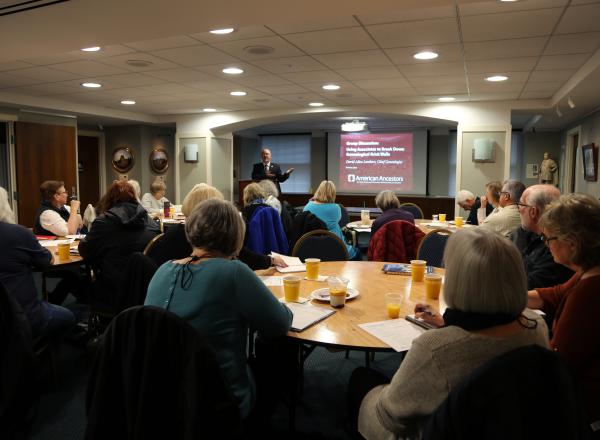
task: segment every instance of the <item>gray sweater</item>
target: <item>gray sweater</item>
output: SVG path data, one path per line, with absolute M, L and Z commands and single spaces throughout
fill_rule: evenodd
M 452 388 L 459 384 L 470 372 L 492 358 L 522 346 L 533 344 L 548 347 L 548 330 L 542 318 L 536 316 L 537 327 L 533 329 L 524 329 L 517 334 L 508 338 L 498 338 L 472 333 L 454 326 L 428 331 L 414 340 L 411 348 L 392 379 L 391 384 L 376 387 L 365 396 L 361 405 L 358 422 L 359 431 L 367 440 L 376 439 L 419 438 L 423 424 L 448 395 Z M 533 315 L 527 315 L 533 319 Z

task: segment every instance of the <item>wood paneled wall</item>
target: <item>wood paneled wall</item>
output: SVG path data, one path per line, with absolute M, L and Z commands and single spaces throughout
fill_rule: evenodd
M 16 169 L 18 200 L 18 211 L 19 223 L 28 227 L 32 227 L 34 223 L 34 216 L 40 202 L 39 185 L 46 180 L 63 180 L 68 191 L 77 184 L 76 141 L 76 127 L 50 125 L 21 122 L 16 122 L 15 129 Z

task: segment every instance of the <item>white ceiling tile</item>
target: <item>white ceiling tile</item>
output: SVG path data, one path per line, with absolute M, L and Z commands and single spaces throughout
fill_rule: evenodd
M 469 74 L 507 71 L 505 72 L 529 71 L 533 69 L 538 61 L 539 57 L 521 57 L 519 58 L 505 58 L 486 60 L 471 61 L 467 62 L 467 69 Z
M 554 34 L 564 34 L 600 31 L 600 3 L 569 7 L 562 18 Z
M 421 86 L 416 86 L 415 89 L 418 94 L 427 95 L 459 95 L 466 94 L 467 92 L 466 84 L 443 84 L 439 85 L 431 84 L 433 85 Z
M 292 82 L 301 84 L 315 82 L 320 81 L 323 85 L 329 82 L 333 82 L 337 83 L 342 80 L 342 77 L 335 73 L 329 70 L 322 70 L 320 71 L 303 72 L 291 73 L 284 73 L 280 74 L 280 76 Z
M 222 43 L 215 43 L 213 46 L 233 56 L 247 61 L 286 57 L 300 56 L 305 54 L 279 36 L 257 38 L 233 41 Z M 265 54 L 255 54 L 245 51 L 245 49 L 252 46 L 263 46 L 273 48 L 275 51 Z M 220 59 L 210 64 L 222 62 Z
M 420 21 L 441 18 L 446 18 L 455 17 L 456 13 L 455 7 L 452 5 L 444 6 L 425 8 L 416 8 L 410 9 L 400 7 L 379 12 L 366 13 L 358 15 L 359 20 L 366 25 L 384 23 L 414 21 L 416 20 Z
M 304 105 L 310 102 L 322 102 L 326 105 L 330 105 L 331 101 L 322 97 L 321 95 L 311 92 L 305 92 L 307 93 L 295 94 L 289 94 L 279 95 L 278 98 L 288 101 L 288 102 L 300 104 Z
M 178 93 L 182 94 L 189 93 L 193 93 L 194 89 L 190 87 L 184 85 L 173 83 L 167 83 L 163 84 L 155 85 L 141 87 L 145 90 L 158 94 L 174 94 Z
M 559 35 L 552 36 L 544 52 L 545 55 L 547 55 L 581 53 L 590 53 L 595 51 L 600 45 L 600 32 L 594 32 L 590 33 L 583 33 Z
M 380 89 L 372 90 L 368 92 L 369 95 L 378 99 L 389 97 L 412 96 L 416 96 L 417 94 L 413 88 L 389 88 L 387 89 Z
M 484 41 L 507 38 L 524 38 L 537 36 L 550 35 L 562 12 L 562 8 L 553 8 L 534 11 L 525 11 L 509 13 L 472 16 L 464 17 L 461 21 L 462 27 L 463 41 L 467 42 L 480 41 Z
M 339 15 L 325 18 L 316 17 L 308 21 L 283 21 L 267 25 L 268 28 L 280 34 L 287 34 L 303 32 L 308 32 L 322 30 L 356 26 L 358 24 L 354 18 L 350 15 Z
M 195 46 L 191 46 L 154 51 L 150 53 L 156 56 L 173 62 L 183 66 L 197 66 L 233 62 L 237 61 L 236 59 L 214 48 L 204 45 L 197 45 Z
M 134 53 L 118 56 L 103 59 L 100 61 L 104 64 L 118 67 L 126 70 L 140 72 L 147 72 L 156 70 L 177 68 L 180 67 L 176 64 L 158 57 L 153 56 L 145 53 L 136 52 Z M 151 63 L 150 65 L 142 67 L 138 67 L 128 64 L 129 61 L 143 61 Z
M 0 72 L 0 88 L 15 87 L 24 86 L 38 83 L 39 81 L 37 80 L 20 76 L 9 73 Z
M 434 62 L 426 63 L 399 65 L 398 68 L 403 74 L 410 78 L 414 77 L 425 76 L 452 75 L 459 75 L 464 74 L 464 64 L 461 62 Z
M 550 99 L 553 95 L 555 93 L 548 91 L 526 91 L 528 92 L 524 92 L 519 95 L 519 99 Z
M 305 52 L 311 54 L 320 54 L 366 50 L 378 48 L 362 27 L 355 27 L 353 28 L 333 29 L 327 30 L 286 35 L 285 38 L 293 44 Z
M 340 81 L 335 83 L 340 85 L 340 89 L 334 91 L 330 90 L 326 90 L 322 89 L 323 82 L 319 82 L 303 84 L 305 88 L 316 93 L 319 93 L 322 97 L 326 98 L 333 97 L 340 94 L 352 93 L 350 94 L 362 93 L 362 91 L 353 84 L 349 82 Z
M 111 75 L 110 79 L 123 85 L 124 86 L 130 86 L 134 87 L 152 85 L 159 84 L 164 82 L 164 80 L 155 77 L 140 73 L 126 73 L 128 74 Z
M 321 70 L 324 68 L 323 64 L 308 56 L 302 56 L 298 57 L 294 57 L 278 58 L 263 60 L 260 61 L 260 66 L 264 69 L 272 73 L 288 73 L 308 71 Z
M 53 82 L 64 81 L 78 78 L 79 76 L 75 74 L 54 69 L 42 66 L 38 66 L 25 69 L 21 69 L 16 71 L 11 71 L 11 73 L 20 76 L 37 80 L 37 81 L 42 83 L 47 82 Z
M 6 62 L 0 63 L 0 71 L 6 71 L 32 67 L 32 64 L 23 62 L 21 61 L 13 61 L 11 62 Z
M 379 50 L 368 50 L 366 51 L 362 51 L 338 53 L 319 55 L 313 56 L 320 62 L 333 69 L 344 68 L 362 67 L 366 65 L 371 66 L 391 66 L 392 64 L 383 52 Z
M 540 61 L 536 67 L 536 70 L 558 70 L 563 69 L 567 67 L 577 69 L 590 58 L 590 54 L 573 54 L 571 55 L 554 55 L 544 56 L 540 57 Z
M 392 78 L 396 77 L 400 74 L 396 67 L 379 66 L 381 67 L 362 67 L 343 69 L 336 69 L 337 73 L 349 80 L 371 79 Z
M 289 85 L 282 85 L 264 86 L 256 87 L 254 88 L 266 94 L 273 95 L 292 94 L 296 94 L 303 93 L 307 91 L 306 89 L 298 85 L 291 84 Z
M 466 60 L 482 60 L 500 58 L 510 58 L 530 56 L 540 56 L 548 37 L 535 37 L 537 38 L 516 39 L 481 42 L 464 43 Z
M 246 27 L 236 28 L 235 31 L 229 34 L 218 35 L 207 32 L 190 34 L 191 37 L 200 41 L 211 44 L 237 40 L 251 39 L 276 35 L 273 32 L 264 26 L 248 26 Z M 221 26 L 221 28 L 230 27 L 232 26 Z
M 468 74 L 470 84 L 478 83 L 485 84 L 508 84 L 518 82 L 522 82 L 526 81 L 530 73 L 526 71 L 515 72 L 503 71 L 493 71 L 481 73 L 473 73 L 469 72 L 469 76 Z M 496 82 L 490 82 L 485 80 L 485 78 L 492 75 L 505 75 L 509 77 L 508 81 Z
M 442 75 L 435 77 L 423 77 L 411 78 L 410 83 L 415 87 L 422 87 L 442 85 L 453 85 L 466 86 L 466 81 L 464 75 Z
M 290 82 L 278 76 L 270 74 L 264 75 L 256 75 L 247 77 L 244 75 L 232 77 L 230 81 L 250 87 L 270 86 L 281 85 L 290 85 Z
M 192 88 L 202 90 L 208 92 L 221 93 L 226 92 L 227 94 L 231 91 L 238 90 L 246 90 L 247 86 L 243 86 L 230 81 L 223 80 L 214 78 L 214 79 L 200 81 L 186 82 L 182 84 Z
M 73 73 L 78 75 L 89 76 L 96 76 L 117 74 L 124 73 L 128 73 L 126 70 L 112 66 L 105 65 L 95 61 L 73 61 L 75 62 L 70 62 L 53 65 L 52 67 L 56 69 Z
M 127 86 L 127 85 L 117 81 L 114 75 L 106 76 L 87 77 L 76 80 L 72 80 L 60 82 L 61 83 L 54 83 L 73 87 L 80 91 L 87 92 L 95 89 L 87 89 L 81 86 L 81 83 L 86 82 L 96 82 L 102 84 L 101 91 L 108 90 L 116 88 L 121 88 Z
M 211 76 L 192 68 L 178 68 L 174 69 L 171 69 L 148 72 L 147 75 L 154 77 L 159 78 L 166 81 L 177 82 L 212 80 L 215 79 Z
M 362 89 L 367 90 L 383 89 L 402 88 L 408 88 L 411 86 L 404 77 L 399 76 L 395 78 L 379 79 L 375 79 L 357 80 L 353 81 L 354 84 Z
M 48 55 L 44 55 L 22 59 L 20 60 L 27 63 L 35 65 L 46 65 L 62 63 L 70 61 L 75 61 L 79 58 L 67 53 L 62 53 L 60 54 Z
M 553 93 L 557 91 L 564 83 L 564 81 L 539 82 L 538 82 L 528 81 L 523 90 L 526 92 L 549 92 Z
M 471 101 L 492 101 L 513 100 L 517 99 L 519 95 L 519 91 L 505 91 L 507 92 L 489 93 L 482 92 L 478 93 L 471 93 Z
M 417 47 L 395 48 L 384 50 L 396 65 L 404 64 L 427 63 L 427 61 L 417 60 L 413 57 L 416 53 L 423 51 L 432 51 L 438 53 L 438 57 L 435 61 L 447 62 L 462 61 L 462 55 L 460 45 L 456 44 L 442 44 L 438 45 L 424 45 Z
M 133 48 L 140 51 L 152 51 L 194 45 L 198 45 L 198 40 L 197 40 L 185 35 L 179 35 L 170 37 L 126 43 L 126 46 Z
M 565 81 L 571 78 L 576 71 L 575 69 L 568 69 L 566 70 L 557 70 L 539 71 L 537 70 L 532 72 L 530 77 L 530 81 Z
M 453 18 L 446 18 L 432 20 L 397 23 L 374 25 L 367 26 L 367 29 L 375 39 L 381 47 L 386 48 L 428 45 L 431 44 L 457 43 L 459 40 L 456 20 Z
M 346 106 L 349 105 L 366 105 L 377 104 L 381 101 L 373 97 L 367 95 L 363 96 L 356 96 L 352 95 L 347 97 L 335 97 L 332 101 L 340 105 Z
M 421 95 L 407 96 L 393 96 L 389 96 L 383 97 L 378 98 L 378 101 L 384 104 L 393 104 L 412 103 L 425 102 L 425 97 Z
M 156 93 L 146 98 L 143 100 L 147 103 L 155 103 L 157 104 L 171 102 L 176 102 L 180 101 L 180 98 L 169 94 L 156 94 Z
M 58 95 L 69 94 L 81 91 L 81 87 L 76 86 L 57 83 L 50 83 L 46 84 L 32 85 L 22 88 L 27 90 L 28 94 L 36 96 Z
M 498 13 L 540 9 L 562 7 L 568 3 L 568 0 L 526 0 L 528 1 L 506 2 L 502 3 L 498 2 L 481 2 L 465 3 L 459 6 L 460 15 L 464 16 L 486 14 L 494 14 Z
M 121 45 L 110 45 L 106 46 L 102 46 L 100 51 L 94 52 L 89 52 L 78 50 L 67 52 L 67 54 L 72 56 L 78 59 L 95 60 L 99 60 L 108 57 L 116 56 L 135 52 L 135 50 L 131 48 Z
M 469 89 L 471 94 L 478 93 L 491 93 L 489 94 L 515 92 L 520 93 L 523 88 L 525 81 L 512 81 L 504 83 L 492 83 L 481 81 L 470 81 L 469 85 Z

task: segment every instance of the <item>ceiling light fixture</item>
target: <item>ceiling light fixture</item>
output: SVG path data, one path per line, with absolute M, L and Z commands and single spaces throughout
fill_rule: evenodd
M 244 70 L 240 68 L 234 67 L 230 67 L 222 69 L 222 72 L 226 74 L 235 75 L 244 73 Z
M 101 50 L 101 47 L 97 46 L 93 46 L 95 47 L 89 47 L 80 49 L 81 51 L 88 52 L 96 52 Z
M 318 102 L 311 102 L 310 101 L 309 106 L 314 107 L 320 107 L 324 106 L 324 103 Z
M 203 112 L 216 112 L 216 109 L 214 108 L 203 108 Z
M 570 95 L 568 98 L 567 104 L 568 102 L 568 104 L 571 109 L 575 108 L 575 103 L 571 97 Z
M 98 88 L 102 87 L 102 85 L 98 83 L 92 82 L 86 82 L 79 84 L 83 87 L 88 88 Z
M 555 111 L 558 117 L 562 117 L 562 113 L 559 108 L 558 105 L 557 105 L 555 109 Z
M 121 100 L 120 103 L 124 105 L 135 105 L 136 103 L 136 101 L 132 100 Z
M 247 94 L 247 92 L 243 91 L 234 91 L 230 92 L 230 95 L 235 96 L 246 96 Z
M 456 100 L 456 98 L 452 97 L 442 97 L 438 98 L 438 101 L 443 102 L 452 102 Z
M 322 88 L 325 90 L 336 90 L 340 89 L 340 86 L 335 84 L 327 84 L 322 86 Z
M 366 129 L 367 125 L 366 123 L 358 120 L 352 120 L 354 121 L 343 123 L 341 126 L 341 130 L 345 132 L 350 132 L 363 131 Z
M 234 32 L 235 29 L 233 28 L 224 28 L 222 29 L 218 29 L 209 31 L 210 33 L 219 35 L 228 34 Z
M 508 76 L 502 75 L 495 75 L 487 77 L 486 76 L 485 80 L 491 82 L 500 82 L 508 80 Z
M 413 55 L 414 59 L 425 60 L 429 60 L 433 59 L 438 58 L 439 54 L 431 51 L 423 51 Z

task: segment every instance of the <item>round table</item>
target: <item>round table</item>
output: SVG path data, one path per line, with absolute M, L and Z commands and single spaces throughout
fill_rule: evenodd
M 46 249 L 53 255 L 54 259 L 52 266 L 53 267 L 61 266 L 79 263 L 79 264 L 83 262 L 83 256 L 70 254 L 68 259 L 64 260 L 61 260 L 58 255 L 58 246 L 47 246 Z M 77 248 L 79 242 L 77 241 L 70 246 Z
M 349 279 L 349 286 L 359 291 L 359 297 L 346 302 L 346 306 L 324 320 L 301 332 L 289 332 L 288 336 L 302 342 L 326 346 L 331 346 L 353 350 L 378 351 L 393 351 L 389 346 L 360 328 L 358 324 L 380 321 L 388 319 L 384 295 L 389 292 L 401 293 L 404 298 L 400 313 L 401 317 L 414 312 L 415 303 L 427 303 L 439 310 L 439 300 L 426 300 L 424 282 L 413 283 L 410 276 L 385 274 L 381 271 L 384 262 L 344 261 L 342 262 L 320 262 L 319 275 L 338 275 Z M 300 293 L 302 297 L 310 298 L 310 293 L 316 289 L 328 287 L 326 282 L 302 280 Z M 269 287 L 278 298 L 283 297 L 283 287 Z M 312 300 L 312 304 L 319 307 L 331 308 L 330 303 Z M 435 268 L 436 272 L 443 274 L 445 270 Z M 304 277 L 306 273 L 299 273 L 298 276 Z

